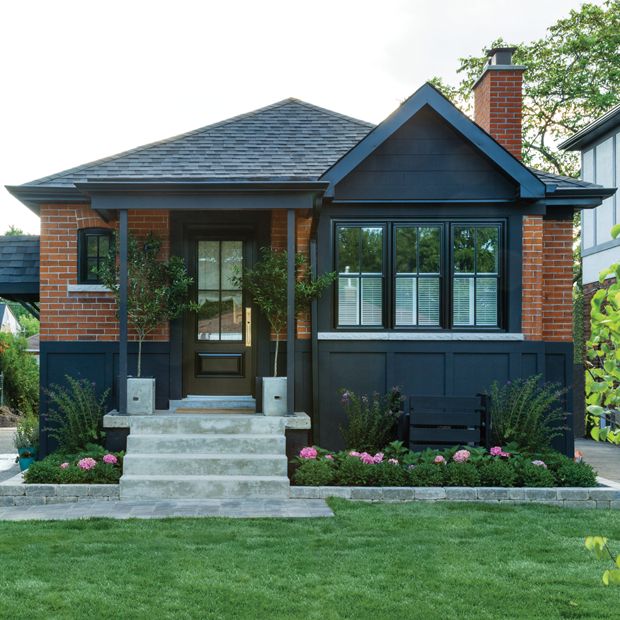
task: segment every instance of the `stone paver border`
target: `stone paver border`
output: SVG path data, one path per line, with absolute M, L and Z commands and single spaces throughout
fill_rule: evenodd
M 0 484 L 0 507 L 25 506 L 34 506 L 46 504 L 63 504 L 97 500 L 101 502 L 119 500 L 119 484 L 67 484 L 63 485 L 57 484 L 9 484 L 5 483 Z
M 290 497 L 296 499 L 311 499 L 337 497 L 346 499 L 373 502 L 451 501 L 508 504 L 541 504 L 575 508 L 620 509 L 620 489 L 616 488 L 595 487 L 591 488 L 571 487 L 536 488 L 474 487 L 379 487 L 291 486 Z

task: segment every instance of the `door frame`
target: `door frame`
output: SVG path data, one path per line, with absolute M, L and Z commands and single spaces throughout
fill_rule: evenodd
M 271 211 L 228 211 L 206 210 L 204 211 L 179 211 L 170 213 L 170 255 L 180 256 L 188 264 L 190 252 L 190 236 L 204 232 L 207 236 L 216 234 L 220 231 L 228 236 L 237 233 L 253 241 L 253 260 L 257 259 L 259 247 L 271 245 Z M 187 396 L 183 392 L 183 316 L 170 322 L 170 399 L 179 400 Z M 251 351 L 256 377 L 261 377 L 268 373 L 269 361 L 269 346 L 270 334 L 268 325 L 262 313 L 254 311 L 252 316 L 256 334 Z

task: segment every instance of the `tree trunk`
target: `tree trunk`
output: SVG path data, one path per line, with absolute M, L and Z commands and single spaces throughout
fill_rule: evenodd
M 279 332 L 276 332 L 276 346 L 274 360 L 274 377 L 277 377 L 278 362 L 279 346 L 279 338 L 280 340 Z
M 137 370 L 137 377 L 140 378 L 141 376 L 141 362 L 142 348 L 143 336 L 139 336 L 138 339 L 138 349 Z

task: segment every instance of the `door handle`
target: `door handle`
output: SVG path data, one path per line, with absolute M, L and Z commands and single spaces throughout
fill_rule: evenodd
M 246 347 L 252 347 L 252 312 L 251 308 L 246 308 L 245 313 L 245 331 L 246 329 L 245 338 L 246 342 L 245 343 Z

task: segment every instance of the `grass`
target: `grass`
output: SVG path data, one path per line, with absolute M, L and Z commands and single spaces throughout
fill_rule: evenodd
M 182 519 L 151 521 L 0 522 L 0 618 L 29 617 L 60 618 L 129 618 L 133 619 L 186 618 L 322 618 L 425 618 L 617 618 L 620 590 L 603 586 L 599 578 L 606 567 L 585 550 L 582 539 L 590 533 L 608 536 L 620 554 L 620 514 L 606 511 L 569 510 L 542 506 L 505 506 L 454 504 L 367 505 L 331 500 L 335 519 L 297 520 L 266 520 Z

